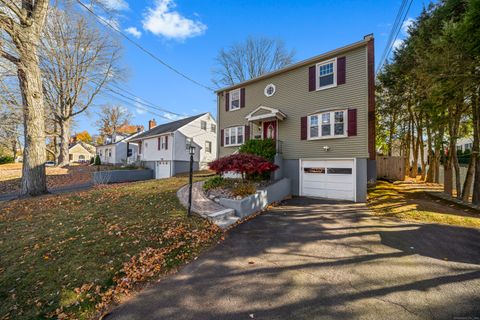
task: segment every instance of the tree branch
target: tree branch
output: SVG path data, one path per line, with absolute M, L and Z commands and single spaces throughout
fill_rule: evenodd
M 1 49 L 0 50 L 0 56 L 6 59 L 15 64 L 18 64 L 20 60 L 16 57 L 8 53 Z

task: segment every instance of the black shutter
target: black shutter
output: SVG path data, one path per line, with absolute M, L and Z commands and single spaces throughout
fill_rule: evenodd
M 224 144 L 224 129 L 221 129 L 221 139 L 220 144 L 223 148 Z
M 228 91 L 225 95 L 225 110 L 228 111 L 229 111 L 229 95 Z
M 306 117 L 301 117 L 301 140 L 307 140 L 308 135 L 307 134 L 307 128 L 308 130 L 307 123 L 307 117 L 305 116 Z
M 244 128 L 245 136 L 245 142 L 249 140 L 250 138 L 250 125 L 245 125 L 245 130 Z
M 309 91 L 315 91 L 316 89 L 316 66 L 313 66 L 309 67 Z
M 245 106 L 245 88 L 241 88 L 240 91 L 240 108 L 244 108 Z
M 337 85 L 341 85 L 346 83 L 346 56 L 337 58 Z
M 357 134 L 357 109 L 349 109 L 348 112 L 348 136 L 356 136 Z

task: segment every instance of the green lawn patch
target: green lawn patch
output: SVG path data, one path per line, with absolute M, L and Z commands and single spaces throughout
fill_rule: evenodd
M 480 228 L 480 212 L 473 209 L 465 208 L 454 203 L 432 197 L 424 191 L 439 190 L 439 185 L 417 183 L 413 184 L 395 184 L 379 181 L 376 186 L 369 189 L 368 200 L 368 205 L 376 215 L 394 217 L 402 219 L 433 223 Z
M 187 178 L 172 178 L 168 179 L 106 186 L 74 194 L 50 196 L 0 203 L 0 319 L 91 318 L 122 295 L 128 294 L 144 282 L 172 270 L 197 256 L 202 250 L 217 241 L 222 233 L 216 226 L 197 216 L 187 218 L 186 211 L 176 199 L 176 190 L 187 182 Z

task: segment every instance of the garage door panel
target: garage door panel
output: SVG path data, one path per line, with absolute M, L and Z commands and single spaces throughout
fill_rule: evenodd
M 302 195 L 316 197 L 346 200 L 354 200 L 354 191 L 353 160 L 306 160 L 302 162 L 301 170 L 302 188 Z
M 170 177 L 170 162 L 166 161 L 157 161 L 156 166 L 156 179 L 159 179 L 166 178 Z
M 304 185 L 303 183 L 304 188 L 315 189 L 323 189 L 327 190 L 331 189 L 336 190 L 350 190 L 354 189 L 352 183 L 332 182 L 326 182 L 308 181 L 304 181 Z

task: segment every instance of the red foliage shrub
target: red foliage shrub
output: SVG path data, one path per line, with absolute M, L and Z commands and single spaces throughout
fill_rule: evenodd
M 218 174 L 230 172 L 241 173 L 243 178 L 247 175 L 256 174 L 262 174 L 274 171 L 278 169 L 278 166 L 271 162 L 261 157 L 256 155 L 243 153 L 238 153 L 240 154 L 235 154 L 218 159 L 214 161 L 209 164 L 210 169 L 214 171 Z

